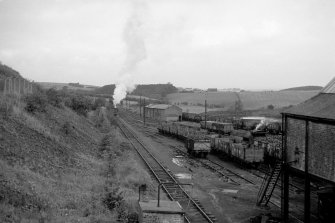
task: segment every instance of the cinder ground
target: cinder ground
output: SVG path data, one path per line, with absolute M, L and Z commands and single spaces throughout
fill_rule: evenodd
M 240 185 L 236 185 L 225 180 L 221 177 L 209 170 L 205 168 L 195 161 L 176 156 L 177 155 L 175 151 L 171 146 L 176 146 L 183 147 L 182 143 L 173 139 L 152 133 L 145 133 L 144 129 L 138 126 L 133 128 L 137 131 L 138 135 L 164 165 L 175 174 L 184 174 L 187 178 L 191 175 L 191 179 L 180 179 L 181 182 L 190 182 L 194 184 L 193 188 L 191 187 L 186 187 L 190 194 L 201 202 L 205 209 L 215 215 L 219 222 L 225 223 L 228 222 L 249 222 L 249 219 L 257 215 L 270 213 L 274 216 L 279 216 L 280 212 L 278 208 L 273 207 L 270 209 L 260 208 L 256 206 L 256 198 L 259 188 L 259 187 L 248 183 Z M 239 169 L 230 163 L 224 163 L 227 165 L 245 176 L 247 176 L 254 181 L 260 181 L 256 177 L 254 178 L 246 171 Z

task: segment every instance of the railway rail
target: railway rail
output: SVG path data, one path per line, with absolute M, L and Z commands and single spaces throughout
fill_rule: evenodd
M 182 155 L 183 157 L 190 158 L 193 160 L 195 160 L 201 164 L 206 168 L 211 170 L 218 174 L 229 182 L 239 185 L 248 183 L 249 184 L 255 185 L 256 184 L 252 181 L 246 178 L 240 174 L 212 160 L 208 159 L 203 159 L 195 158 L 190 156 L 185 152 L 177 147 L 172 145 L 168 145 L 171 147 L 179 154 L 177 155 Z
M 126 137 L 147 166 L 157 181 L 161 184 L 163 189 L 171 200 L 178 201 L 183 208 L 185 212 L 185 218 L 186 222 L 198 223 L 207 222 L 212 223 L 216 222 L 215 216 L 206 211 L 199 202 L 198 200 L 192 198 L 184 189 L 179 183 L 176 179 L 156 158 L 150 151 L 143 142 L 139 139 L 131 128 L 129 128 L 123 119 L 119 118 L 118 122 L 121 130 Z
M 223 166 L 216 162 L 209 159 L 197 159 L 193 158 L 191 159 L 196 160 L 204 166 L 209 169 L 217 173 L 228 180 L 230 182 L 240 185 L 244 183 L 249 183 L 257 186 L 258 182 L 254 182 L 227 168 Z M 156 132 L 156 128 L 148 125 L 146 126 L 140 125 L 139 121 L 132 117 L 125 117 L 139 127 L 144 130 L 145 134 L 152 137 L 164 137 Z M 278 208 L 280 208 L 280 189 L 281 187 L 278 183 L 276 186 L 276 191 L 273 195 L 276 201 L 268 201 L 273 205 Z M 264 170 L 253 171 L 245 169 L 247 171 L 251 174 L 262 180 L 264 176 L 261 175 L 268 172 Z M 303 187 L 299 183 L 295 182 L 294 184 L 290 182 L 290 190 L 294 190 L 294 189 L 303 191 Z M 186 152 L 175 146 L 170 144 L 169 146 L 175 149 L 178 153 L 184 157 L 190 158 Z M 298 222 L 302 222 L 299 217 L 290 214 L 290 216 Z M 303 211 L 300 207 L 295 207 L 298 212 L 303 213 Z M 312 215 L 315 219 L 317 217 Z M 314 194 L 312 190 L 313 196 Z

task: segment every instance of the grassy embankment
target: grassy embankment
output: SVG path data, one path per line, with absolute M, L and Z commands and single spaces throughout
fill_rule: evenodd
M 48 103 L 42 111 L 28 112 L 26 103 L 22 100 L 1 96 L 0 107 L 0 222 L 114 222 L 118 219 L 125 221 L 135 210 L 134 205 L 138 197 L 137 192 L 139 184 L 145 183 L 152 186 L 151 178 L 138 162 L 129 145 L 120 133 L 117 127 L 113 125 L 107 109 L 100 107 L 88 113 L 86 117 L 78 114 L 66 106 L 54 106 Z

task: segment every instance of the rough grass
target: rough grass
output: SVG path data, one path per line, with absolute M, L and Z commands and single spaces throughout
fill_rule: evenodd
M 29 114 L 23 109 L 25 105 L 14 101 L 9 101 L 11 108 L 7 116 L 0 115 L 0 166 L 1 170 L 0 175 L 0 222 L 18 222 L 22 221 L 29 222 L 114 222 L 121 217 L 126 223 L 127 215 L 135 211 L 138 190 L 138 186 L 145 183 L 150 187 L 152 183 L 149 175 L 136 159 L 131 148 L 115 126 L 111 126 L 107 111 L 103 109 L 93 115 L 91 120 L 80 116 L 66 108 L 62 109 L 53 107 L 49 108 L 45 114 Z M 122 200 L 115 209 L 109 208 L 104 201 L 112 193 L 121 194 Z M 100 142 L 104 135 L 108 137 L 108 143 L 107 150 L 99 151 Z M 70 134 L 64 134 L 62 128 L 65 123 L 69 123 L 71 130 Z
M 13 106 L 15 106 L 19 104 L 19 101 L 17 97 L 13 96 L 5 96 L 1 94 L 0 97 L 0 115 L 5 116 L 7 116 L 11 114 L 13 110 Z
M 21 119 L 25 122 L 26 126 L 38 132 L 48 138 L 54 141 L 60 141 L 60 137 L 51 132 L 51 129 L 44 125 L 36 118 L 30 114 L 28 113 L 23 109 L 18 106 L 14 106 L 13 109 L 13 114 L 17 117 Z

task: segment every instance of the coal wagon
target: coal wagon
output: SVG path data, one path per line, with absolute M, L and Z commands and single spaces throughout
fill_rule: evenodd
M 187 138 L 185 141 L 185 146 L 187 150 L 188 153 L 195 157 L 204 158 L 206 158 L 209 153 L 211 149 L 210 146 L 210 140 L 206 139 L 197 139 Z

